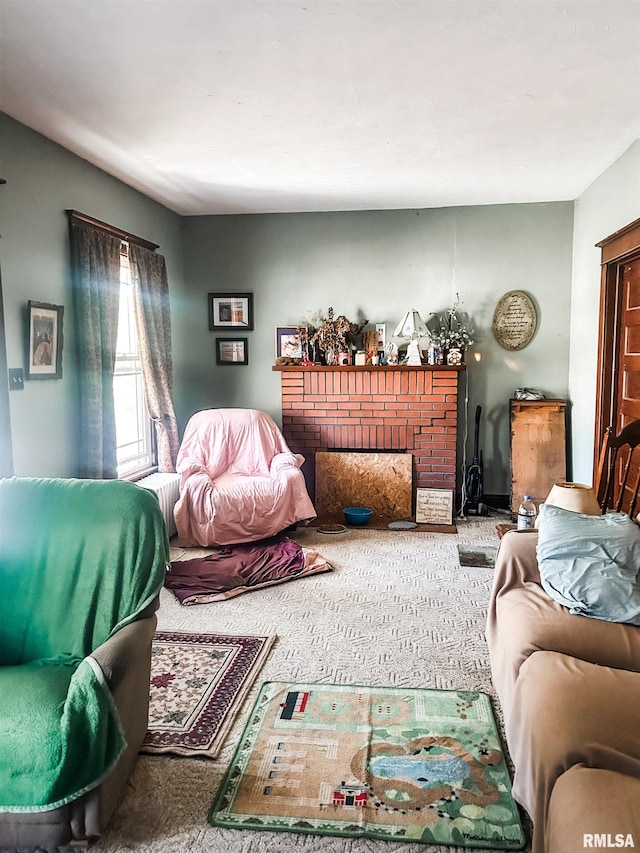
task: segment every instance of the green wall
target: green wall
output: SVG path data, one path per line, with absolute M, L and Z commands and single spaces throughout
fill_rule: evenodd
M 28 299 L 65 305 L 64 375 L 61 380 L 25 382 L 25 390 L 10 392 L 15 473 L 22 476 L 72 476 L 76 469 L 76 385 L 66 209 L 73 208 L 158 243 L 167 260 L 172 298 L 176 407 L 181 428 L 193 411 L 210 406 L 251 406 L 264 409 L 280 419 L 279 373 L 273 372 L 275 326 L 295 324 L 330 306 L 354 320 L 386 323 L 389 336 L 405 310 L 415 306 L 425 318 L 450 306 L 457 290 L 476 333 L 477 343 L 467 355 L 468 407 L 462 399 L 461 416 L 468 410 L 469 434 L 463 448 L 471 459 L 475 405 L 483 405 L 481 447 L 484 451 L 488 494 L 509 493 L 509 442 L 508 401 L 518 386 L 533 386 L 552 396 L 568 397 L 573 203 L 562 203 L 372 212 L 202 217 L 182 218 L 12 119 L 0 114 L 0 173 L 9 183 L 0 189 L 0 260 L 3 280 L 8 367 L 24 367 L 25 312 Z M 249 291 L 254 294 L 255 330 L 249 333 L 249 366 L 215 366 L 215 333 L 208 330 L 207 297 L 208 291 Z M 537 334 L 528 348 L 513 354 L 498 347 L 490 328 L 497 299 L 512 288 L 526 290 L 537 305 L 539 320 Z
M 0 190 L 0 261 L 2 272 L 7 359 L 9 367 L 25 367 L 26 310 L 28 299 L 64 305 L 63 379 L 25 381 L 23 391 L 13 391 L 9 394 L 15 474 L 19 476 L 73 476 L 76 472 L 76 392 L 77 378 L 74 355 L 75 343 L 70 284 L 67 209 L 75 209 L 159 244 L 167 260 L 170 286 L 178 291 L 182 288 L 182 242 L 180 217 L 47 139 L 0 113 L 0 175 L 8 181 Z
M 178 417 L 182 425 L 195 410 L 211 406 L 251 406 L 264 409 L 280 420 L 280 375 L 273 371 L 275 325 L 293 325 L 330 306 L 356 322 L 386 323 L 389 336 L 407 308 L 416 307 L 424 317 L 449 307 L 457 290 L 476 333 L 477 343 L 467 355 L 469 437 L 466 443 L 467 457 L 472 456 L 475 404 L 483 405 L 481 443 L 485 460 L 485 491 L 490 494 L 509 494 L 509 400 L 517 387 L 536 387 L 550 396 L 567 398 L 568 386 L 573 203 L 554 203 L 401 211 L 198 217 L 184 220 L 185 288 L 176 299 L 173 323 Z M 207 292 L 219 290 L 253 292 L 255 327 L 249 337 L 249 366 L 215 366 L 215 333 L 208 331 Z M 539 322 L 536 335 L 527 349 L 509 354 L 496 343 L 490 327 L 497 299 L 513 288 L 528 292 L 537 306 Z M 464 426 L 464 399 L 460 408 Z

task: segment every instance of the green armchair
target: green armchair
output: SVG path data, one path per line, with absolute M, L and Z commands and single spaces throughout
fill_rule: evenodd
M 93 839 L 102 833 L 116 805 L 147 729 L 151 648 L 159 596 L 168 562 L 168 541 L 156 494 L 128 482 L 13 478 L 0 481 L 0 847 L 52 847 Z

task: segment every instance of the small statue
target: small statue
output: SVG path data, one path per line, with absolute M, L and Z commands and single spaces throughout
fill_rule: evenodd
M 407 348 L 407 356 L 405 364 L 414 366 L 418 366 L 422 364 L 421 355 L 419 347 L 418 339 L 413 339 L 409 341 Z
M 398 346 L 393 342 L 389 342 L 386 346 L 385 350 L 387 357 L 387 364 L 392 365 L 398 365 Z

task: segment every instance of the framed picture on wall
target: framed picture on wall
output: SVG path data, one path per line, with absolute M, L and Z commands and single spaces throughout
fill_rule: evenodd
M 28 379 L 58 379 L 62 377 L 63 317 L 64 311 L 63 306 L 37 302 L 28 300 L 28 339 L 27 366 L 26 375 Z
M 303 345 L 301 333 L 298 327 L 276 327 L 275 332 L 275 348 L 276 358 L 284 357 L 291 358 L 303 358 Z
M 226 329 L 234 329 L 253 330 L 253 294 L 245 292 L 213 292 L 208 294 L 209 330 Z
M 216 338 L 216 365 L 248 365 L 248 338 Z

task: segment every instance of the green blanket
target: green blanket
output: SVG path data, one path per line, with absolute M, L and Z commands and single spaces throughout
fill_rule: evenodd
M 151 604 L 161 589 L 168 560 L 168 541 L 156 495 L 126 482 L 108 481 L 9 479 L 0 481 L 0 811 L 45 811 L 71 801 L 102 782 L 126 747 L 108 685 L 91 653 Z

